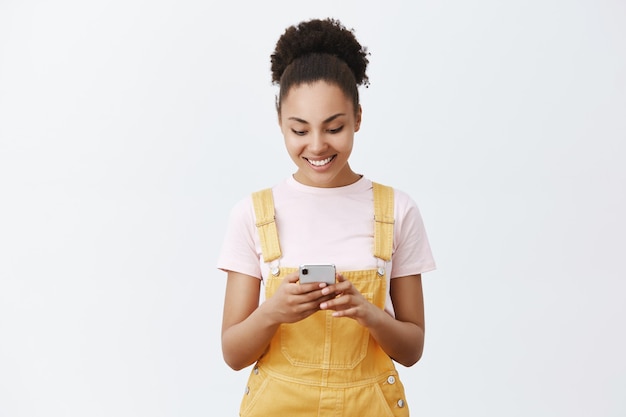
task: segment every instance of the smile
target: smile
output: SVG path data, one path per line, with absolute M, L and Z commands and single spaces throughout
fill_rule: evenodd
M 322 160 L 312 160 L 305 158 L 310 164 L 316 166 L 316 167 L 320 167 L 325 165 L 331 162 L 335 157 L 335 155 L 332 156 Z

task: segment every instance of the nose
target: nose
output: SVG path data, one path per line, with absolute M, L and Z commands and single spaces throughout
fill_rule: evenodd
M 308 146 L 309 149 L 312 153 L 319 154 L 323 153 L 327 146 L 326 139 L 324 133 L 318 130 L 314 130 L 316 131 L 311 132 L 310 139 Z

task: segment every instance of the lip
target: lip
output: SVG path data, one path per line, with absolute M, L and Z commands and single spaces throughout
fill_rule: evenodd
M 323 158 L 311 158 L 303 157 L 308 163 L 310 167 L 317 170 L 321 170 L 326 168 L 332 164 L 335 159 L 337 155 L 336 154 Z M 321 162 L 326 160 L 328 160 L 328 162 L 323 165 L 316 165 L 315 162 Z

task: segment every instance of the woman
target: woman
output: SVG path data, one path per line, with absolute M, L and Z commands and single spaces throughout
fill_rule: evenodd
M 272 188 L 254 193 L 233 208 L 218 266 L 228 274 L 222 330 L 222 344 L 225 361 L 235 370 L 254 364 L 240 409 L 241 416 L 289 415 L 408 416 L 408 407 L 394 362 L 410 367 L 421 358 L 424 340 L 424 317 L 421 274 L 434 269 L 435 265 L 418 208 L 411 198 L 401 191 L 375 183 L 352 170 L 349 164 L 355 134 L 360 128 L 362 111 L 357 86 L 369 83 L 366 73 L 368 52 L 337 19 L 307 21 L 288 28 L 278 41 L 272 57 L 272 79 L 280 88 L 277 100 L 278 119 L 287 151 L 297 168 L 294 174 Z M 298 266 L 303 264 L 334 264 L 338 271 L 334 283 L 299 283 Z

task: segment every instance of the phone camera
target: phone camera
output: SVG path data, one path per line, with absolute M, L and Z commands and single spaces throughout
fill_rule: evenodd
M 308 270 L 307 268 L 303 268 L 302 270 L 302 274 L 305 275 L 307 275 L 309 271 Z

